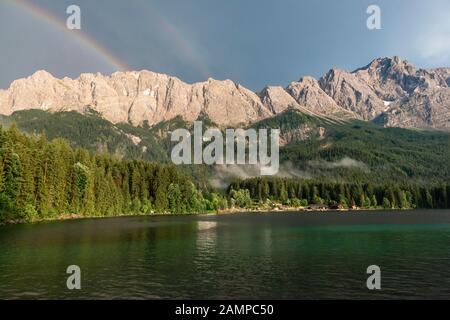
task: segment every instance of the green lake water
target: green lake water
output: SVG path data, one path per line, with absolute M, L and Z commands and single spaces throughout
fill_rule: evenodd
M 0 299 L 272 299 L 323 299 L 450 298 L 450 211 L 417 211 L 407 212 L 303 213 L 245 214 L 194 216 L 128 217 L 104 219 L 91 219 L 8 226 L 0 227 Z M 366 270 L 369 265 L 378 265 L 381 269 L 381 291 L 371 291 L 366 288 Z M 81 290 L 68 291 L 66 268 L 70 265 L 78 265 L 81 269 Z

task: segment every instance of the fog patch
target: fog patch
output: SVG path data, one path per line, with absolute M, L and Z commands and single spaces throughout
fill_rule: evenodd
M 211 179 L 211 185 L 216 188 L 220 188 L 222 189 L 227 188 L 232 180 L 237 179 L 242 179 L 242 180 L 259 177 L 264 177 L 260 175 L 261 165 L 215 165 L 214 168 L 215 169 L 214 178 Z M 308 172 L 297 169 L 292 163 L 288 161 L 281 164 L 278 173 L 273 177 L 286 178 L 295 178 L 310 179 L 313 177 Z
M 321 160 L 319 161 L 309 161 L 308 164 L 313 167 L 329 169 L 338 168 L 357 168 L 361 169 L 365 171 L 369 171 L 367 165 L 363 162 L 355 160 L 349 157 L 345 157 L 340 160 L 334 162 L 330 162 Z

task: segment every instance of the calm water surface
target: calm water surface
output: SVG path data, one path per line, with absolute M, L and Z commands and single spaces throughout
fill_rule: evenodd
M 306 213 L 244 214 L 213 216 L 140 217 L 127 218 L 95 219 L 0 227 L 0 298 L 15 299 L 92 299 L 158 299 L 162 298 L 199 299 L 250 299 L 395 298 L 450 298 L 450 211 L 416 211 L 408 212 Z M 382 290 L 374 292 L 366 289 L 366 268 L 374 263 L 382 268 Z M 82 271 L 82 291 L 69 291 L 66 287 L 66 268 L 72 264 L 79 265 Z

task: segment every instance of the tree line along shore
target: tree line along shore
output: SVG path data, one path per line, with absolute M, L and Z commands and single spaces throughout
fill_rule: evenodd
M 387 183 L 383 185 L 374 185 L 370 183 L 323 182 L 311 180 L 278 178 L 257 178 L 233 181 L 225 191 L 198 188 L 192 177 L 176 166 L 149 162 L 142 160 L 123 160 L 107 154 L 94 154 L 82 148 L 72 148 L 66 140 L 58 139 L 48 141 L 44 135 L 27 135 L 20 132 L 14 124 L 9 129 L 0 128 L 0 223 L 23 222 L 64 219 L 70 217 L 101 217 L 131 215 L 202 213 L 215 212 L 288 210 L 300 209 L 309 210 L 382 209 L 450 208 L 450 185 L 427 185 Z

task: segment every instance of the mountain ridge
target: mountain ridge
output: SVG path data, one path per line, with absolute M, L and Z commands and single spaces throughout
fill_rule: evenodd
M 217 80 L 210 78 L 206 81 L 189 84 L 176 77 L 144 70 L 136 71 L 116 72 L 108 76 L 97 73 L 83 73 L 77 78 L 56 78 L 46 71 L 41 70 L 28 77 L 13 81 L 7 90 L 0 90 L 0 114 L 9 115 L 16 111 L 34 109 L 56 112 L 61 111 L 73 111 L 84 113 L 91 108 L 111 123 L 129 123 L 136 127 L 146 123 L 151 126 L 181 116 L 186 122 L 193 122 L 204 114 L 220 126 L 233 126 L 244 125 L 270 118 L 291 108 L 316 116 L 337 119 L 360 119 L 377 123 L 388 127 L 427 128 L 450 130 L 450 68 L 419 69 L 398 57 L 375 59 L 367 65 L 350 72 L 338 69 L 332 69 L 318 79 L 307 76 L 292 82 L 286 87 L 268 86 L 259 92 L 254 92 L 231 80 Z

